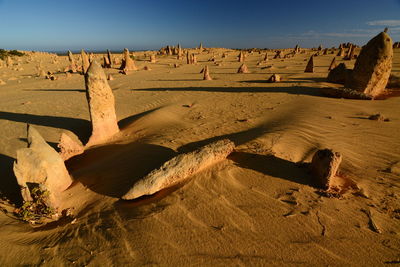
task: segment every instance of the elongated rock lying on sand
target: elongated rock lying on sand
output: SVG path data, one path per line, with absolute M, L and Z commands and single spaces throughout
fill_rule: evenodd
M 392 41 L 389 35 L 384 32 L 382 32 L 372 39 L 362 48 L 361 52 L 356 61 L 351 77 L 345 83 L 346 87 L 362 92 L 373 97 L 375 97 L 383 93 L 387 84 L 391 71 L 393 54 Z
M 86 146 L 96 145 L 108 139 L 115 134 L 119 132 L 115 110 L 115 102 L 113 93 L 107 81 L 106 75 L 100 65 L 97 61 L 93 61 L 90 66 L 85 76 L 86 93 L 92 125 L 92 134 Z
M 18 183 L 21 189 L 21 193 L 24 201 L 32 201 L 31 190 L 38 187 L 42 190 L 48 192 L 48 198 L 46 201 L 48 206 L 55 209 L 59 208 L 58 194 L 65 190 L 71 185 L 72 180 L 66 168 L 63 160 L 59 154 L 49 145 L 45 141 L 35 128 L 29 125 L 28 124 L 27 131 L 28 148 L 18 149 L 16 162 L 14 162 L 14 172 Z
M 175 185 L 185 180 L 190 176 L 203 170 L 208 167 L 225 159 L 231 153 L 232 153 L 235 147 L 234 143 L 227 139 L 220 140 L 200 148 L 192 152 L 180 155 L 168 161 L 158 169 L 153 171 L 135 184 L 133 186 L 121 199 L 130 200 L 146 195 L 151 195 L 161 190 Z
M 313 56 L 311 56 L 308 62 L 304 72 L 309 73 L 313 73 L 314 71 L 314 67 Z
M 330 149 L 325 149 L 321 150 L 318 150 L 314 155 L 310 166 L 312 174 L 315 180 L 315 184 L 319 187 L 324 189 L 328 189 L 331 181 L 336 175 L 340 165 L 342 158 L 341 154 Z

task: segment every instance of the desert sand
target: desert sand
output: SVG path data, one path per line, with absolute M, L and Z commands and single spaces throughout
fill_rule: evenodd
M 2 211 L 0 215 L 0 265 L 6 266 L 289 266 L 377 266 L 400 262 L 400 97 L 390 97 L 383 100 L 357 100 L 326 97 L 320 89 L 340 86 L 326 81 L 329 66 L 339 50 L 313 58 L 313 73 L 304 73 L 307 63 L 316 50 L 306 49 L 292 57 L 273 59 L 276 51 L 246 52 L 244 61 L 250 73 L 236 73 L 243 63 L 238 60 L 239 50 L 206 47 L 201 50 L 191 48 L 186 54 L 195 54 L 197 64 L 187 64 L 185 56 L 158 55 L 150 63 L 150 58 L 156 51 L 134 52 L 137 71 L 121 73 L 118 64 L 104 70 L 107 76 L 112 75 L 113 79 L 108 81 L 115 98 L 115 108 L 120 131 L 107 142 L 87 148 L 84 153 L 68 159 L 65 164 L 74 182 L 60 197 L 68 211 L 59 220 L 45 224 L 35 224 L 22 221 L 14 215 L 15 205 L 20 205 L 21 199 L 13 170 L 17 150 L 27 146 L 26 125 L 31 124 L 55 150 L 63 132 L 73 132 L 85 145 L 92 133 L 84 77 L 78 72 L 67 75 L 62 71 L 71 64 L 66 55 L 54 60 L 54 54 L 36 53 L 13 59 L 13 66 L 0 68 L 0 79 L 6 83 L 0 86 L 0 151 Z M 184 182 L 151 195 L 132 200 L 120 200 L 137 181 L 179 154 L 189 152 L 221 139 L 228 139 L 235 143 L 236 149 L 228 158 L 194 174 Z M 339 170 L 340 176 L 353 182 L 355 187 L 338 195 L 327 195 L 316 187 L 307 165 L 316 151 L 325 147 L 340 152 L 343 158 Z M 392 73 L 400 76 L 400 48 L 394 50 Z M 53 80 L 38 76 L 39 62 L 42 70 L 52 72 Z M 348 67 L 353 67 L 356 59 L 348 60 L 336 56 L 336 64 L 345 62 Z M 204 80 L 201 71 L 206 65 L 213 80 Z M 282 77 L 280 82 L 272 83 L 266 82 L 274 73 Z M 379 113 L 388 120 L 369 120 L 369 116 Z M 93 56 L 102 64 L 104 54 Z M 112 56 L 122 62 L 122 52 Z M 75 64 L 80 65 L 79 54 L 75 53 Z M 294 49 L 287 49 L 281 53 L 286 54 Z M 266 52 L 269 60 L 263 62 Z

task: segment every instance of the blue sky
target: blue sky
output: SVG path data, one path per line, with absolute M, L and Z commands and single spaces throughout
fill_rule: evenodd
M 88 50 L 103 50 L 107 48 L 117 50 L 127 47 L 133 50 L 146 49 L 158 49 L 163 45 L 180 43 L 185 47 L 195 47 L 202 41 L 205 46 L 212 47 L 246 48 L 257 47 L 277 48 L 294 47 L 297 43 L 304 47 L 323 45 L 328 47 L 335 46 L 342 42 L 354 42 L 361 45 L 365 43 L 385 27 L 389 26 L 389 33 L 395 41 L 400 41 L 400 0 L 336 0 L 332 1 L 318 0 L 302 1 L 284 0 L 276 1 L 248 0 L 244 1 L 230 0 L 199 0 L 195 1 L 165 0 L 115 0 L 111 1 L 99 0 L 72 0 L 68 1 L 50 0 L 0 0 L 0 48 L 11 49 L 55 51 L 87 49 Z

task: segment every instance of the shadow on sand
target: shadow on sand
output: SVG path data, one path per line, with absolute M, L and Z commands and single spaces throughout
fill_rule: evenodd
M 85 151 L 85 153 L 74 157 L 67 161 L 66 165 L 70 173 L 74 179 L 80 182 L 93 191 L 100 194 L 118 198 L 125 194 L 137 181 L 145 176 L 153 170 L 158 168 L 165 162 L 177 155 L 175 151 L 169 148 L 157 145 L 135 142 L 127 144 L 114 144 L 96 147 Z
M 51 92 L 79 92 L 84 93 L 87 91 L 83 89 L 25 89 L 22 91 L 34 91 Z
M 50 127 L 64 129 L 68 130 L 76 134 L 82 142 L 86 142 L 89 139 L 91 126 L 90 121 L 82 119 L 65 117 L 52 116 L 40 115 L 26 114 L 20 113 L 6 112 L 0 111 L 0 119 L 37 125 Z
M 238 166 L 242 168 L 254 170 L 263 174 L 274 177 L 283 179 L 300 184 L 306 185 L 313 186 L 308 170 L 304 165 L 299 164 L 283 159 L 276 157 L 273 155 L 263 155 L 244 152 L 234 152 L 228 157 Z
M 319 96 L 323 96 L 319 89 L 321 88 L 307 87 L 293 86 L 291 87 L 185 87 L 163 88 L 157 88 L 135 89 L 130 89 L 133 91 L 158 91 L 156 92 L 163 91 L 182 91 L 203 92 L 223 92 L 228 93 L 226 92 L 237 93 L 285 93 L 299 95 Z
M 1 176 L 0 189 L 0 193 L 1 197 L 4 197 L 8 199 L 13 203 L 17 205 L 21 205 L 22 203 L 22 198 L 20 193 L 18 189 L 19 187 L 15 176 L 13 170 L 13 164 L 15 159 L 11 157 L 1 154 L 0 155 Z

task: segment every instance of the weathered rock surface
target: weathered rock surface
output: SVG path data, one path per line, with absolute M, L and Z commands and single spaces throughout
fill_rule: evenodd
M 61 158 L 65 161 L 72 157 L 83 153 L 84 151 L 84 147 L 78 137 L 73 134 L 74 133 L 68 132 L 64 132 L 61 134 L 60 141 L 58 145 L 60 149 L 60 154 Z
M 337 64 L 336 63 L 336 58 L 335 56 L 332 60 L 328 69 L 330 71 L 335 68 L 336 68 Z
M 345 64 L 344 63 L 340 63 L 338 66 L 331 70 L 328 74 L 327 81 L 332 83 L 345 84 L 346 80 L 348 79 L 352 72 L 352 70 L 347 68 Z
M 121 66 L 120 65 L 120 70 L 124 70 L 125 72 L 137 70 L 137 68 L 134 61 L 130 56 L 129 50 L 126 48 L 125 47 L 123 55 L 124 53 L 124 55 Z
M 324 189 L 328 189 L 331 181 L 336 175 L 342 160 L 342 156 L 339 152 L 335 152 L 330 149 L 324 149 L 322 150 L 318 150 L 314 155 L 310 167 L 316 186 L 320 187 Z
M 209 73 L 209 69 L 208 66 L 205 66 L 204 69 L 204 75 L 203 80 L 212 80 L 212 79 Z
M 241 51 L 238 57 L 238 61 L 240 62 L 244 62 L 245 58 L 244 53 Z
M 49 145 L 45 141 L 35 128 L 29 125 L 28 124 L 27 131 L 28 148 L 22 148 L 17 151 L 17 158 L 14 164 L 14 172 L 18 183 L 21 188 L 21 193 L 24 201 L 32 201 L 31 192 L 30 190 L 34 187 L 39 187 L 48 192 L 47 200 L 46 201 L 48 206 L 57 209 L 60 205 L 59 198 L 59 194 L 70 186 L 72 182 L 71 178 L 60 155 Z
M 112 66 L 111 65 L 113 61 L 112 55 L 109 49 L 107 49 L 107 58 L 110 65 L 110 69 Z
M 243 63 L 239 68 L 237 72 L 238 73 L 249 73 L 249 71 L 247 65 L 246 65 Z
M 88 56 L 82 48 L 81 52 L 82 64 L 82 73 L 85 74 L 86 74 L 87 71 L 90 65 L 89 58 Z
M 146 176 L 135 184 L 133 186 L 122 198 L 126 200 L 134 199 L 146 195 L 151 195 L 161 190 L 175 185 L 185 180 L 190 176 L 203 170 L 208 167 L 225 159 L 229 154 L 233 152 L 235 146 L 234 143 L 227 139 L 220 140 L 200 148 L 192 152 L 180 155 L 168 161 L 158 169 L 151 172 Z
M 66 71 L 70 71 L 74 73 L 77 72 L 77 65 L 76 65 L 74 57 L 71 51 L 68 51 L 68 57 L 70 65 L 66 68 Z
M 111 68 L 111 62 L 109 60 L 108 56 L 104 56 L 103 59 L 103 67 L 106 68 Z
M 375 97 L 383 93 L 388 82 L 392 66 L 393 51 L 391 38 L 387 33 L 382 32 L 372 39 L 362 48 L 361 52 L 356 61 L 351 77 L 346 82 L 346 87 L 362 92 L 373 97 Z
M 274 74 L 272 75 L 271 75 L 269 79 L 267 81 L 271 83 L 278 82 L 282 81 L 281 80 L 281 79 L 280 75 Z
M 93 61 L 90 66 L 85 76 L 86 94 L 89 107 L 90 117 L 92 124 L 92 134 L 86 146 L 96 145 L 105 141 L 115 134 L 119 132 L 115 110 L 115 102 L 113 93 L 107 81 L 106 75 L 100 65 L 97 61 Z

